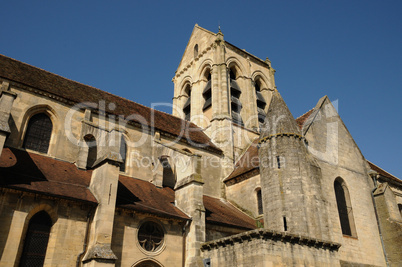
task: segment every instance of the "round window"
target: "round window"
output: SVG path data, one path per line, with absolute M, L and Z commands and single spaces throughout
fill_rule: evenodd
M 144 223 L 143 223 L 139 229 L 138 234 L 138 239 L 141 246 L 141 247 L 147 251 L 154 252 L 156 251 L 162 246 L 164 238 L 164 232 L 161 226 L 158 224 L 154 222 L 149 221 Z

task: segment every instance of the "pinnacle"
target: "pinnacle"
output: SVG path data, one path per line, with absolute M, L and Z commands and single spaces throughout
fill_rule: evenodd
M 277 90 L 275 90 L 272 96 L 271 101 L 264 124 L 262 128 L 261 134 L 261 138 L 273 135 L 282 134 L 296 134 L 300 135 L 300 130 L 294 118 L 283 99 Z

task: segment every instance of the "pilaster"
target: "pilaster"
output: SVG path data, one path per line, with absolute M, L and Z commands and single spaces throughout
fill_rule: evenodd
M 203 203 L 203 180 L 200 174 L 201 172 L 201 158 L 196 155 L 192 158 L 195 162 L 195 171 L 194 173 L 178 182 L 175 188 L 175 192 L 176 206 L 182 210 L 191 217 L 192 221 L 187 231 L 186 240 L 186 261 L 185 266 L 198 266 L 202 267 L 203 263 L 200 249 L 203 242 L 205 242 L 205 209 Z
M 111 245 L 116 201 L 119 173 L 119 165 L 122 163 L 118 153 L 120 145 L 118 135 L 113 135 L 107 139 L 109 139 L 109 146 L 103 149 L 104 153 L 94 164 L 95 169 L 93 171 L 89 188 L 96 198 L 98 202 L 98 206 L 95 212 L 90 232 L 89 245 L 83 260 L 84 266 L 113 266 L 117 258 L 111 249 Z M 117 146 L 112 141 L 117 142 Z
M 5 82 L 3 82 L 1 87 L 0 96 L 0 156 L 2 151 L 3 150 L 6 139 L 11 132 L 9 127 L 9 123 L 8 123 L 10 116 L 13 103 L 17 95 L 13 92 L 9 91 L 9 83 Z

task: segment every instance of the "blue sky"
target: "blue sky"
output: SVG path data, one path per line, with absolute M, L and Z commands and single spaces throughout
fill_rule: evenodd
M 195 23 L 216 33 L 219 25 L 227 41 L 263 59 L 269 57 L 276 71 L 276 85 L 296 118 L 315 106 L 319 98 L 327 94 L 332 101 L 338 100 L 340 115 L 366 158 L 398 177 L 402 177 L 401 153 L 402 149 L 402 111 L 400 103 L 402 95 L 402 1 L 222 1 L 41 1 L 4 1 L 1 8 L 0 41 L 0 53 L 60 75 L 110 92 L 148 106 L 156 102 L 171 102 L 173 94 L 173 84 L 171 80 L 178 65 Z

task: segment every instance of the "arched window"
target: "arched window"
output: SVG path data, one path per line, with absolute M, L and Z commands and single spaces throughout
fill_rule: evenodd
M 23 146 L 25 148 L 37 151 L 43 153 L 47 153 L 48 151 L 51 136 L 53 127 L 51 120 L 47 115 L 43 113 L 39 113 L 31 117 L 28 123 Z
M 121 138 L 120 151 L 120 159 L 123 161 L 120 166 L 120 170 L 121 172 L 125 172 L 126 168 L 126 164 L 127 146 L 125 140 L 122 134 Z
M 20 263 L 20 266 L 43 266 L 45 258 L 48 243 L 52 222 L 49 216 L 45 211 L 41 211 L 34 215 L 31 219 L 29 223 L 27 231 Z
M 87 159 L 86 168 L 88 169 L 92 168 L 97 159 L 97 145 L 95 137 L 92 135 L 88 135 L 84 137 L 85 143 L 88 149 Z
M 204 99 L 204 101 L 203 112 L 204 112 L 209 108 L 211 107 L 212 103 L 212 99 L 211 82 L 211 75 L 209 71 L 208 70 L 207 77 L 207 83 L 204 89 L 202 94 Z
M 262 196 L 261 189 L 257 189 L 256 193 L 257 199 L 257 205 L 258 211 L 258 215 L 262 215 L 263 213 L 263 205 Z
M 187 96 L 187 100 L 184 105 L 183 107 L 183 111 L 185 116 L 185 120 L 190 120 L 191 116 L 191 88 L 190 84 L 187 84 L 186 89 L 185 87 L 185 92 Z
M 399 211 L 402 217 L 402 204 L 398 204 Z
M 134 266 L 135 267 L 158 267 L 162 266 L 160 265 L 159 264 L 155 262 L 150 260 L 145 260 L 147 261 L 144 261 L 140 263 L 139 264 Z
M 355 226 L 354 223 L 353 212 L 350 200 L 349 192 L 344 181 L 340 178 L 337 178 L 334 183 L 334 187 L 337 205 L 338 211 L 342 232 L 345 235 L 352 236 L 356 236 Z
M 242 106 L 241 102 L 240 101 L 241 90 L 236 81 L 236 72 L 235 68 L 231 68 L 229 73 L 230 79 L 230 85 L 231 105 L 231 110 L 232 118 L 233 122 L 238 124 L 243 126 L 243 122 L 240 113 Z
M 266 115 L 265 110 L 266 105 L 267 105 L 265 100 L 261 93 L 260 85 L 261 86 L 259 79 L 255 83 L 256 101 L 257 105 L 258 119 L 260 126 L 261 127 L 265 120 Z

